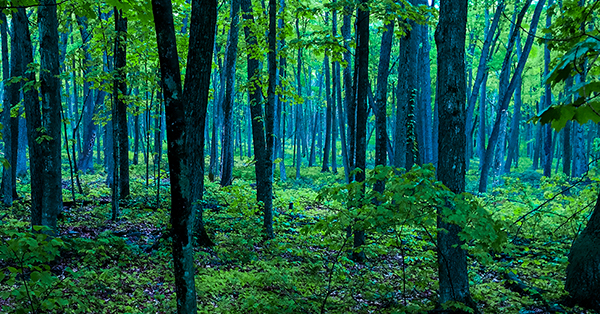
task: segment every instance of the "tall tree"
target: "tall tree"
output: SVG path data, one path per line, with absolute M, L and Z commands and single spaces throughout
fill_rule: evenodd
M 264 118 L 261 103 L 261 92 L 258 86 L 258 61 L 255 53 L 249 53 L 247 59 L 248 79 L 251 87 L 249 90 L 250 106 L 252 121 L 252 129 L 254 148 L 254 154 L 256 159 L 255 168 L 257 183 L 257 200 L 261 205 L 264 216 L 264 227 L 265 236 L 269 239 L 274 238 L 272 216 L 272 161 L 274 142 L 274 113 L 276 78 L 277 71 L 276 66 L 276 0 L 269 0 L 269 21 L 268 44 L 269 49 L 268 58 L 268 70 L 269 78 Z M 249 25 L 245 25 L 244 30 L 246 41 L 250 50 L 258 49 L 257 40 Z M 244 13 L 244 19 L 253 23 L 253 18 L 251 6 L 251 0 L 242 0 L 241 6 Z
M 281 160 L 279 163 L 280 176 L 280 180 L 283 181 L 287 180 L 287 175 L 285 165 L 285 119 L 286 115 L 283 114 L 284 110 L 283 109 L 287 102 L 285 102 L 283 97 L 279 93 L 277 104 L 275 128 L 277 137 L 275 145 L 276 145 L 276 153 Z M 280 33 L 280 38 L 279 49 L 281 50 L 285 45 L 285 36 L 283 15 L 285 8 L 285 0 L 280 0 L 280 17 L 278 20 L 278 26 Z M 283 54 L 280 54 L 279 59 L 278 75 L 279 85 L 282 91 L 285 88 L 283 83 L 286 76 L 286 72 L 285 68 L 287 63 L 286 58 Z
M 375 165 L 386 165 L 387 153 L 387 141 L 388 137 L 387 132 L 387 91 L 391 50 L 394 31 L 394 21 L 392 20 L 385 23 L 385 30 L 382 35 L 377 80 L 377 89 L 375 101 L 376 136 L 375 159 Z M 384 183 L 379 181 L 375 188 L 376 191 L 383 193 L 384 187 Z
M 177 312 L 181 314 L 197 313 L 197 308 L 194 278 L 195 272 L 193 260 L 192 233 L 194 218 L 192 199 L 202 195 L 202 184 L 204 176 L 204 159 L 193 161 L 197 167 L 194 180 L 188 181 L 190 175 L 189 170 L 192 164 L 186 158 L 191 149 L 199 149 L 194 154 L 204 154 L 204 132 L 211 64 L 217 13 L 215 0 L 193 0 L 192 6 L 188 60 L 186 74 L 186 88 L 182 96 L 181 79 L 173 18 L 171 0 L 153 0 L 152 3 L 161 71 L 161 77 L 166 106 L 167 134 L 169 145 L 168 153 L 171 188 L 171 220 L 173 241 L 172 243 L 177 301 Z M 186 141 L 191 141 L 192 145 L 186 148 Z M 198 155 L 188 156 L 197 159 Z M 201 120 L 191 121 L 194 117 Z M 185 134 L 197 131 L 197 134 Z M 190 188 L 189 184 L 196 186 Z
M 30 150 L 31 198 L 32 225 L 46 225 L 56 230 L 56 218 L 62 207 L 61 164 L 60 150 L 61 144 L 60 132 L 61 128 L 60 114 L 61 110 L 60 93 L 58 40 L 56 5 L 55 0 L 42 0 L 39 11 L 40 53 L 40 96 L 37 89 L 31 88 L 23 91 L 25 109 L 27 120 L 27 127 Z M 33 49 L 29 29 L 28 19 L 24 8 L 19 8 L 13 13 L 14 25 L 13 33 L 16 38 L 23 64 L 29 64 L 33 62 Z M 30 71 L 25 73 L 25 78 L 30 82 L 36 83 L 36 76 L 34 72 Z
M 227 186 L 232 184 L 232 174 L 234 159 L 233 130 L 233 110 L 236 64 L 239 33 L 239 20 L 240 0 L 232 0 L 231 3 L 230 17 L 231 21 L 229 31 L 225 55 L 225 65 L 224 70 L 225 82 L 224 86 L 225 92 L 222 105 L 223 113 L 222 154 L 221 186 Z
M 501 113 L 507 110 L 509 104 L 515 89 L 516 89 L 519 75 L 523 72 L 525 65 L 532 47 L 540 16 L 546 0 L 539 0 L 534 11 L 523 52 L 519 59 L 512 78 L 504 94 L 499 96 L 498 113 Z M 498 114 L 489 138 L 488 143 L 482 164 L 481 175 L 479 185 L 479 191 L 484 193 L 487 189 L 487 181 L 492 160 L 493 154 L 495 151 L 500 129 L 501 121 L 501 114 Z M 528 0 L 518 17 L 515 25 L 519 27 L 514 27 L 513 32 L 518 32 L 525 13 L 527 7 L 532 1 Z M 516 35 L 510 35 L 509 46 L 515 40 Z
M 115 102 L 114 104 L 116 112 L 116 121 L 113 121 L 113 125 L 118 131 L 118 137 L 114 139 L 118 144 L 118 172 L 119 199 L 127 198 L 130 193 L 129 158 L 129 141 L 127 111 L 127 103 L 125 99 L 127 95 L 126 73 L 127 59 L 127 20 L 119 10 L 115 10 L 115 29 L 116 33 L 114 58 L 115 60 L 115 69 L 116 73 L 115 84 L 116 88 L 114 98 Z
M 91 66 L 92 59 L 89 44 L 92 39 L 92 37 L 88 30 L 88 19 L 84 16 L 77 16 L 77 23 L 79 24 L 80 34 L 83 41 L 82 47 L 85 67 L 83 73 L 84 77 L 83 88 L 84 101 L 83 110 L 83 138 L 82 149 L 79 160 L 77 163 L 77 168 L 84 172 L 93 168 L 93 146 L 95 142 L 97 129 L 93 117 L 96 108 L 91 87 L 92 83 L 89 76 L 92 71 Z
M 544 136 L 543 163 L 543 175 L 547 177 L 551 177 L 552 158 L 553 160 L 552 149 L 552 129 L 549 124 L 544 126 L 543 127 Z M 548 47 L 548 42 L 550 34 L 546 34 L 547 38 L 546 42 L 544 46 L 544 76 L 547 77 L 549 73 L 550 65 L 551 60 L 550 51 Z M 544 109 L 549 108 L 552 104 L 552 95 L 551 88 L 550 84 L 546 83 L 544 87 Z M 547 10 L 546 23 L 546 28 L 549 28 L 551 26 L 552 20 L 551 10 Z M 554 2 L 553 0 L 549 0 L 547 5 L 551 6 Z
M 438 52 L 438 58 L 437 77 L 438 81 L 436 97 L 439 104 L 438 112 L 439 130 L 439 156 L 437 172 L 437 178 L 453 192 L 458 194 L 465 192 L 466 156 L 466 140 L 465 125 L 466 121 L 465 106 L 466 101 L 465 50 L 467 13 L 468 0 L 440 0 L 440 16 L 435 35 Z M 439 277 L 439 301 L 440 305 L 453 301 L 462 303 L 474 309 L 474 303 L 470 297 L 467 269 L 466 253 L 461 247 L 462 243 L 458 234 L 462 231 L 458 225 L 446 223 L 439 214 L 438 219 L 438 233 L 437 238 Z
M 355 69 L 359 72 L 355 74 L 357 78 L 356 93 L 356 145 L 355 156 L 356 168 L 361 169 L 354 178 L 358 182 L 364 182 L 366 178 L 366 156 L 367 136 L 366 132 L 367 126 L 367 103 L 369 87 L 369 23 L 370 13 L 367 4 L 368 0 L 361 0 L 358 8 L 358 12 L 356 20 L 356 54 Z M 356 249 L 365 244 L 365 235 L 364 230 L 356 229 L 354 232 L 354 238 L 353 244 Z M 360 262 L 364 259 L 364 252 L 354 252 L 353 259 Z M 364 197 L 363 194 L 358 197 Z
M 7 206 L 11 206 L 13 201 L 13 197 L 16 192 L 16 157 L 13 153 L 13 147 L 12 125 L 14 118 L 11 118 L 11 109 L 19 103 L 19 91 L 21 84 L 18 82 L 8 83 L 8 77 L 18 77 L 22 75 L 21 61 L 20 58 L 21 54 L 15 34 L 16 20 L 12 19 L 13 36 L 11 36 L 11 42 L 10 67 L 9 64 L 8 39 L 8 28 L 5 13 L 0 13 L 2 20 L 1 28 L 2 38 L 2 60 L 3 86 L 4 90 L 3 95 L 3 109 L 2 122 L 5 127 L 2 131 L 3 135 L 4 149 L 4 155 L 10 165 L 7 167 L 3 167 L 2 184 L 3 204 Z

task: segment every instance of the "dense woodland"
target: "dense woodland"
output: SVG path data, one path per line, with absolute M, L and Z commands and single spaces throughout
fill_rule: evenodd
M 600 110 L 598 0 L 378 0 L 229 0 L 4 0 L 0 2 L 2 175 L 0 215 L 0 308 L 2 313 L 592 313 L 600 311 L 600 200 L 598 191 L 600 147 Z

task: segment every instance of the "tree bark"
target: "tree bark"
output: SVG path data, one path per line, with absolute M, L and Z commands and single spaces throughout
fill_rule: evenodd
M 232 118 L 233 120 L 233 108 L 235 88 L 235 79 L 238 39 L 239 37 L 239 20 L 240 0 L 232 0 L 230 14 L 231 21 L 226 49 L 225 64 L 225 92 L 222 106 L 223 112 L 222 155 L 221 186 L 228 186 L 232 184 L 232 173 L 234 162 L 233 129 Z
M 254 153 L 256 160 L 255 169 L 257 184 L 257 198 L 264 216 L 264 230 L 266 238 L 270 239 L 274 238 L 272 222 L 272 159 L 274 140 L 273 136 L 274 126 L 274 112 L 276 77 L 276 0 L 269 0 L 269 28 L 268 43 L 269 47 L 268 60 L 268 67 L 269 79 L 264 118 L 262 113 L 261 98 L 261 91 L 258 85 L 258 75 L 259 63 L 253 53 L 249 53 L 247 59 L 248 78 L 250 85 L 249 93 L 254 149 Z M 252 23 L 254 22 L 250 0 L 242 0 L 241 5 L 244 19 Z M 244 28 L 246 41 L 250 50 L 257 49 L 257 40 L 247 24 Z
M 599 195 L 593 212 L 586 226 L 578 236 L 572 246 L 568 255 L 568 263 L 566 271 L 565 290 L 569 292 L 568 298 L 574 303 L 578 304 L 585 307 L 600 311 L 600 302 L 598 298 L 600 294 L 600 279 L 598 265 L 600 265 L 600 247 L 596 244 L 600 242 L 600 195 Z
M 466 101 L 465 50 L 467 11 L 467 0 L 456 1 L 450 0 L 440 0 L 440 17 L 435 34 L 435 39 L 438 51 L 438 65 L 437 69 L 438 87 L 436 95 L 439 105 L 438 113 L 439 129 L 439 155 L 437 177 L 443 183 L 453 192 L 458 194 L 465 191 L 466 157 L 466 122 L 465 105 Z M 466 253 L 460 246 L 463 244 L 458 235 L 462 228 L 456 225 L 445 223 L 440 215 L 438 215 L 438 229 L 443 231 L 438 232 L 437 238 L 439 273 L 439 305 L 452 301 L 460 302 L 476 310 L 475 305 L 471 298 L 469 290 L 469 280 L 467 272 Z
M 19 90 L 21 84 L 16 82 L 11 84 L 7 84 L 9 77 L 17 77 L 22 75 L 20 55 L 20 50 L 15 34 L 15 19 L 12 19 L 12 24 L 13 34 L 11 37 L 11 43 L 10 66 L 9 63 L 8 40 L 8 29 L 6 15 L 0 11 L 0 16 L 1 22 L 0 27 L 2 35 L 2 70 L 4 83 L 2 124 L 6 127 L 2 130 L 4 146 L 4 155 L 9 166 L 3 166 L 2 183 L 3 204 L 6 206 L 11 206 L 13 201 L 13 190 L 16 194 L 16 175 L 13 177 L 13 167 L 16 167 L 15 160 L 12 153 L 12 137 L 11 122 L 12 124 L 11 111 L 12 107 L 19 103 Z
M 192 230 L 194 223 L 194 203 L 198 203 L 202 196 L 204 172 L 204 159 L 197 158 L 204 155 L 204 132 L 211 64 L 217 13 L 215 0 L 193 1 L 192 6 L 190 40 L 186 78 L 186 93 L 182 96 L 181 79 L 176 43 L 171 0 L 153 0 L 152 5 L 155 21 L 163 90 L 166 104 L 167 134 L 169 145 L 168 153 L 171 182 L 171 220 L 173 240 L 173 253 L 177 302 L 177 313 L 197 313 L 196 294 L 194 280 L 195 271 L 193 261 Z M 190 150 L 195 150 L 195 155 L 189 156 L 190 160 L 186 160 L 186 154 L 191 154 Z M 193 179 L 188 181 L 193 174 Z
M 367 144 L 366 140 L 367 116 L 367 102 L 369 86 L 369 79 L 368 75 L 369 69 L 369 8 L 366 6 L 367 0 L 361 0 L 358 10 L 356 22 L 356 48 L 356 59 L 355 63 L 357 72 L 356 121 L 356 154 L 355 154 L 356 168 L 361 169 L 355 176 L 356 182 L 364 182 L 366 178 L 366 148 Z M 354 229 L 354 248 L 358 248 L 365 244 L 365 235 L 364 230 Z M 357 252 L 355 251 L 352 256 L 354 261 L 361 262 L 364 260 L 364 251 Z M 360 199 L 365 195 L 359 195 Z
M 382 36 L 381 43 L 377 80 L 377 88 L 375 104 L 376 134 L 375 161 L 375 166 L 380 165 L 385 166 L 387 158 L 387 141 L 388 137 L 387 132 L 387 91 L 391 50 L 394 31 L 394 23 L 393 20 L 385 25 L 385 30 Z M 374 190 L 378 192 L 383 193 L 386 184 L 382 181 L 378 181 L 374 187 Z
M 113 122 L 113 127 L 118 128 L 118 138 L 113 139 L 118 142 L 118 163 L 119 171 L 118 175 L 119 181 L 119 199 L 123 199 L 129 197 L 130 193 L 129 172 L 129 143 L 127 113 L 127 104 L 124 99 L 127 95 L 126 75 L 127 55 L 126 45 L 127 35 L 127 18 L 124 18 L 119 10 L 115 10 L 115 30 L 117 34 L 115 42 L 115 68 L 117 75 L 115 82 L 117 94 L 114 95 L 116 111 L 116 121 Z
M 326 103 L 325 126 L 326 124 L 325 133 L 325 141 L 322 160 L 322 167 L 321 172 L 329 172 L 329 160 L 331 145 L 332 121 L 332 107 L 331 84 L 331 80 L 329 60 L 327 52 L 324 58 L 324 64 L 326 92 Z

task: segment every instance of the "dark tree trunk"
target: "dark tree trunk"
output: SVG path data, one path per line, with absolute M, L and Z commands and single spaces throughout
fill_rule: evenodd
M 367 116 L 367 102 L 369 87 L 369 79 L 368 75 L 369 69 L 369 17 L 370 13 L 366 5 L 367 0 L 361 0 L 361 6 L 359 6 L 356 22 L 356 48 L 356 59 L 355 63 L 357 72 L 356 123 L 356 155 L 355 153 L 356 168 L 361 170 L 356 174 L 355 178 L 357 182 L 364 182 L 366 178 L 366 148 L 367 144 L 366 140 Z M 365 235 L 364 230 L 354 229 L 354 239 L 353 244 L 354 248 L 358 248 L 365 244 Z M 353 261 L 362 262 L 364 258 L 364 252 L 353 252 Z M 360 198 L 365 197 L 362 194 Z
M 168 151 L 171 186 L 171 219 L 173 242 L 174 271 L 177 300 L 177 312 L 181 314 L 197 313 L 196 293 L 194 281 L 195 269 L 193 261 L 192 232 L 195 210 L 202 210 L 194 207 L 202 197 L 204 170 L 204 132 L 212 58 L 217 13 L 215 0 L 193 1 L 192 6 L 189 53 L 186 74 L 185 94 L 180 98 L 182 89 L 171 2 L 167 0 L 153 0 L 152 5 L 154 14 L 162 82 L 166 105 L 167 135 L 170 145 Z
M 118 35 L 115 41 L 115 69 L 117 73 L 117 77 L 115 81 L 115 95 L 114 95 L 116 111 L 116 120 L 113 125 L 118 131 L 118 138 L 113 139 L 118 142 L 118 165 L 119 171 L 118 175 L 119 181 L 119 195 L 118 199 L 123 199 L 128 197 L 130 193 L 129 174 L 129 142 L 127 116 L 127 103 L 123 100 L 127 94 L 126 75 L 127 57 L 126 45 L 127 35 L 127 19 L 122 16 L 122 12 L 115 10 L 115 30 Z
M 329 62 L 329 58 L 327 53 L 324 58 L 324 64 L 326 92 L 326 111 L 325 118 L 326 122 L 325 137 L 325 141 L 323 153 L 322 166 L 321 172 L 329 172 L 329 160 L 331 144 L 332 122 L 332 107 L 331 84 L 331 79 Z
M 337 137 L 338 135 L 336 109 L 335 111 L 336 105 L 336 99 L 334 94 L 334 90 L 331 90 L 332 93 L 330 97 L 332 101 L 331 122 L 332 131 L 331 134 L 331 169 L 332 173 L 337 174 Z
M 60 100 L 59 59 L 56 2 L 52 0 L 42 1 L 39 11 L 40 53 L 41 60 L 40 65 L 40 95 L 37 89 L 31 89 L 24 92 L 24 103 L 27 119 L 30 148 L 31 192 L 31 219 L 32 225 L 46 225 L 56 230 L 56 218 L 62 207 L 61 168 L 60 150 L 61 146 L 60 132 L 61 128 L 60 118 L 61 106 Z M 13 33 L 18 42 L 15 46 L 19 48 L 23 65 L 33 62 L 32 47 L 25 8 L 19 8 L 13 15 Z M 27 72 L 24 77 L 30 82 L 36 83 L 35 73 Z M 41 96 L 41 112 L 39 97 Z M 36 139 L 42 139 L 39 143 Z
M 393 20 L 384 26 L 386 29 L 382 36 L 381 43 L 377 80 L 377 90 L 375 103 L 376 135 L 375 160 L 375 166 L 380 165 L 385 166 L 386 164 L 387 141 L 388 137 L 387 132 L 387 123 L 386 119 L 387 111 L 387 91 L 389 71 L 390 56 L 394 31 L 394 23 Z M 374 188 L 375 191 L 383 193 L 386 184 L 382 181 L 378 181 Z
M 572 135 L 571 132 L 571 128 L 572 122 L 568 121 L 565 126 L 562 132 L 563 165 L 562 169 L 563 173 L 567 176 L 571 176 L 572 151 L 571 140 Z M 573 78 L 566 79 L 566 83 L 565 90 L 571 90 L 573 83 Z M 571 100 L 568 101 L 571 102 Z
M 257 200 L 261 205 L 264 216 L 264 230 L 266 238 L 270 239 L 274 238 L 272 215 L 272 159 L 274 140 L 273 135 L 274 125 L 273 121 L 274 113 L 276 78 L 276 0 L 269 0 L 269 28 L 268 43 L 269 47 L 268 60 L 268 68 L 269 78 L 267 96 L 267 102 L 265 106 L 265 114 L 263 119 L 260 97 L 261 91 L 258 82 L 258 74 L 259 63 L 253 53 L 249 53 L 247 59 L 248 79 L 250 83 L 249 95 L 252 120 L 252 128 L 254 148 L 254 153 L 256 158 L 255 169 L 257 184 Z M 242 0 L 241 6 L 244 13 L 244 19 L 253 24 L 251 0 Z M 250 26 L 245 26 L 244 31 L 249 50 L 257 49 L 257 40 L 250 30 Z
M 600 312 L 600 301 L 597 296 L 600 295 L 600 279 L 598 265 L 600 265 L 600 246 L 597 245 L 600 241 L 600 194 L 593 212 L 585 228 L 578 236 L 572 246 L 568 255 L 568 264 L 566 272 L 565 290 L 569 292 L 568 298 L 573 302 L 582 306 L 590 308 Z
M 466 141 L 465 124 L 466 120 L 465 107 L 466 100 L 465 53 L 467 10 L 467 0 L 456 1 L 448 0 L 440 0 L 440 19 L 435 34 L 435 40 L 438 48 L 438 58 L 437 77 L 438 81 L 436 97 L 439 104 L 438 114 L 439 128 L 439 155 L 437 177 L 443 183 L 453 192 L 459 194 L 465 192 L 465 185 L 466 163 L 465 159 Z M 462 303 L 475 309 L 469 290 L 469 281 L 467 270 L 466 252 L 461 248 L 462 243 L 458 235 L 462 228 L 456 225 L 445 223 L 440 215 L 438 219 L 438 229 L 448 230 L 438 232 L 437 239 L 439 275 L 439 301 L 440 305 L 453 301 Z
M 232 184 L 232 173 L 234 161 L 233 128 L 233 108 L 235 88 L 235 77 L 238 41 L 239 35 L 239 18 L 240 0 L 233 0 L 231 3 L 230 17 L 231 21 L 226 49 L 224 74 L 225 78 L 225 92 L 222 106 L 223 112 L 222 155 L 221 186 L 228 186 Z
M 16 194 L 16 179 L 13 175 L 13 169 L 16 165 L 12 153 L 12 131 L 10 126 L 12 122 L 11 115 L 11 108 L 19 103 L 19 95 L 20 83 L 16 83 L 8 84 L 7 82 L 10 77 L 18 77 L 22 75 L 20 55 L 20 49 L 15 35 L 15 18 L 12 19 L 12 24 L 13 34 L 11 37 L 11 42 L 10 67 L 9 64 L 8 39 L 8 29 L 6 15 L 0 11 L 0 16 L 1 22 L 0 27 L 0 31 L 2 35 L 2 70 L 4 83 L 3 102 L 2 124 L 6 127 L 2 131 L 4 146 L 4 155 L 9 164 L 9 167 L 3 167 L 2 184 L 3 204 L 6 206 L 11 206 L 13 201 L 13 190 Z
M 187 176 L 189 187 L 188 203 L 186 207 L 191 211 L 184 214 L 180 221 L 179 228 L 187 230 L 180 235 L 191 239 L 191 224 L 195 224 L 198 244 L 202 246 L 210 246 L 214 245 L 206 233 L 203 222 L 203 216 L 202 197 L 203 199 L 205 165 L 204 158 L 205 154 L 206 120 L 209 96 L 213 50 L 215 38 L 215 30 L 217 17 L 216 0 L 194 0 L 192 4 L 192 12 L 191 16 L 189 49 L 185 81 L 183 92 L 185 113 L 185 137 L 187 160 Z M 195 214 L 197 217 L 194 223 Z
M 545 3 L 545 0 L 540 0 L 537 4 L 533 15 L 523 53 L 520 57 L 512 78 L 504 94 L 499 95 L 500 102 L 499 103 L 498 114 L 507 109 L 518 82 L 518 76 L 522 73 L 531 49 L 542 9 Z M 496 146 L 500 129 L 501 115 L 498 115 L 490 136 L 482 165 L 481 175 L 479 185 L 479 191 L 484 193 L 487 189 L 487 181 L 494 151 L 495 151 Z M 520 12 L 515 25 L 520 26 L 514 28 L 513 32 L 518 32 L 528 5 L 532 2 L 529 0 L 522 11 Z M 511 33 L 511 40 L 509 42 L 509 47 L 514 41 L 516 36 Z M 511 49 L 506 49 L 510 51 Z

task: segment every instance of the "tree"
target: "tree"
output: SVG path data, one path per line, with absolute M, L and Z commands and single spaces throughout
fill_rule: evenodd
M 274 142 L 274 114 L 276 75 L 276 4 L 276 0 L 269 0 L 269 26 L 268 45 L 269 49 L 268 58 L 268 71 L 269 77 L 266 103 L 263 117 L 260 98 L 261 92 L 258 82 L 258 61 L 255 53 L 248 53 L 247 64 L 249 87 L 249 93 L 254 149 L 254 153 L 256 160 L 255 169 L 257 184 L 257 198 L 264 216 L 264 231 L 267 239 L 274 239 L 272 216 L 272 200 L 273 196 L 272 189 L 272 162 Z M 244 28 L 245 37 L 250 50 L 258 49 L 258 44 L 255 35 L 247 24 Z M 244 19 L 253 23 L 253 19 L 250 0 L 242 0 L 241 6 L 244 13 Z
M 364 182 L 366 178 L 366 147 L 367 106 L 367 102 L 369 86 L 368 74 L 369 70 L 369 21 L 370 13 L 367 5 L 367 0 L 361 0 L 358 8 L 358 12 L 356 22 L 356 49 L 355 68 L 358 73 L 354 73 L 357 79 L 356 92 L 356 127 L 355 164 L 358 171 L 355 176 L 356 182 Z M 354 248 L 358 248 L 365 244 L 365 231 L 357 228 L 354 232 L 354 240 L 353 242 Z M 364 259 L 364 252 L 355 252 L 353 254 L 353 260 L 360 262 Z M 358 195 L 359 199 L 365 195 Z
M 386 22 L 385 30 L 382 36 L 381 43 L 379 64 L 377 78 L 377 89 L 375 105 L 376 133 L 376 158 L 375 165 L 386 165 L 387 153 L 387 141 L 388 137 L 387 132 L 387 124 L 386 120 L 387 112 L 387 91 L 389 71 L 390 56 L 394 31 L 394 20 Z M 378 192 L 383 193 L 384 189 L 384 182 L 378 182 L 378 184 L 375 188 Z
M 10 63 L 9 65 L 8 44 L 8 28 L 5 13 L 0 13 L 3 22 L 0 26 L 2 35 L 2 70 L 4 83 L 2 124 L 6 127 L 2 130 L 2 134 L 4 143 L 4 154 L 9 167 L 3 166 L 2 185 L 3 203 L 7 206 L 11 206 L 16 192 L 16 157 L 14 153 L 13 145 L 12 124 L 15 119 L 11 117 L 11 109 L 19 103 L 19 90 L 21 86 L 20 82 L 8 83 L 8 77 L 18 77 L 22 75 L 21 61 L 17 38 L 14 34 L 16 20 L 12 19 L 13 36 L 11 36 L 11 48 L 13 53 L 10 54 Z
M 498 141 L 501 123 L 501 113 L 507 110 L 510 101 L 519 81 L 519 77 L 522 73 L 533 44 L 533 42 L 540 16 L 546 0 L 542 0 L 537 3 L 535 8 L 530 27 L 522 55 L 520 56 L 512 77 L 504 93 L 500 94 L 498 112 L 492 131 L 489 137 L 488 144 L 482 163 L 480 180 L 479 185 L 479 191 L 484 193 L 487 189 L 487 181 L 492 160 Z M 520 25 L 525 14 L 525 10 L 521 10 L 517 19 L 516 25 Z M 516 39 L 516 33 L 513 37 L 512 33 L 509 42 L 509 47 Z M 519 27 L 514 27 L 513 32 L 514 33 L 519 31 Z M 532 2 L 529 0 L 525 5 L 525 7 Z M 505 60 L 511 56 L 507 55 Z M 505 61 L 502 66 L 508 63 Z M 513 49 L 506 49 L 509 51 Z
M 29 85 L 23 92 L 25 110 L 27 118 L 27 128 L 30 147 L 31 200 L 31 219 L 32 225 L 44 225 L 56 230 L 56 221 L 58 213 L 62 210 L 61 161 L 60 149 L 61 145 L 61 121 L 60 114 L 61 110 L 59 68 L 59 60 L 56 4 L 55 0 L 43 0 L 40 6 L 38 19 L 40 36 L 40 96 L 36 88 L 32 88 L 36 83 L 36 77 L 33 71 L 26 72 L 25 77 Z M 33 48 L 31 42 L 27 16 L 24 8 L 19 8 L 13 13 L 14 27 L 13 31 L 22 57 L 21 62 L 28 64 L 33 62 Z
M 128 94 L 126 80 L 127 52 L 126 48 L 127 34 L 127 18 L 123 17 L 122 12 L 115 10 L 115 28 L 116 34 L 114 55 L 116 76 L 115 79 L 114 104 L 115 116 L 116 120 L 113 121 L 113 126 L 116 130 L 116 136 L 113 140 L 117 143 L 118 151 L 114 151 L 117 157 L 115 160 L 115 166 L 118 166 L 118 182 L 119 194 L 118 199 L 123 199 L 128 197 L 130 193 L 129 158 L 129 140 L 127 114 L 127 103 L 125 99 Z M 117 168 L 114 173 L 117 174 Z
M 465 109 L 466 97 L 465 52 L 467 9 L 468 1 L 440 0 L 440 16 L 435 35 L 438 52 L 438 61 L 437 76 L 438 82 L 436 95 L 439 106 L 438 112 L 439 130 L 439 156 L 437 172 L 437 178 L 453 192 L 459 194 L 465 191 L 466 157 Z M 460 302 L 476 310 L 469 291 L 469 281 L 467 270 L 466 252 L 461 248 L 462 242 L 459 237 L 461 230 L 459 226 L 444 222 L 440 214 L 438 220 L 438 227 L 439 231 L 437 236 L 439 285 L 439 300 L 440 306 L 452 301 Z
M 240 0 L 231 0 L 231 12 L 230 16 L 231 20 L 225 54 L 224 83 L 225 92 L 222 105 L 223 111 L 222 155 L 221 186 L 227 186 L 232 184 L 232 174 L 234 159 L 233 130 L 232 122 L 234 95 L 237 52 L 239 33 L 239 18 Z
M 198 201 L 197 197 L 202 195 L 204 172 L 204 129 L 208 98 L 208 93 L 217 14 L 215 0 L 193 0 L 192 7 L 190 37 L 185 89 L 182 94 L 181 79 L 174 26 L 171 0 L 152 0 L 152 6 L 156 31 L 162 82 L 166 106 L 167 136 L 170 144 L 168 152 L 171 187 L 171 206 L 172 244 L 177 302 L 177 312 L 182 314 L 197 313 L 197 308 L 194 278 L 195 272 L 193 260 L 192 233 L 194 222 L 194 207 Z M 195 159 L 192 164 L 185 156 L 190 153 L 190 149 L 197 149 L 202 159 L 198 159 L 198 155 L 188 156 Z M 194 118 L 199 118 L 193 124 L 189 122 Z M 196 166 L 192 173 L 189 172 L 191 166 Z M 195 179 L 188 181 L 193 173 Z M 194 144 L 187 147 L 187 141 Z

